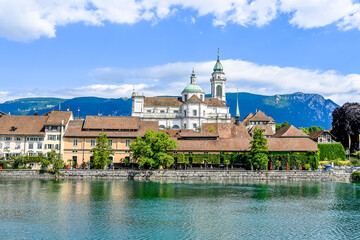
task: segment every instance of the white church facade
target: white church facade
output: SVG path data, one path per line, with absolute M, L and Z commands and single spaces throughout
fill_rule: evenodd
M 136 116 L 145 121 L 159 121 L 159 129 L 193 129 L 195 130 L 202 126 L 203 123 L 231 123 L 231 116 L 229 112 L 229 107 L 226 106 L 226 97 L 225 93 L 226 85 L 226 80 L 224 71 L 218 55 L 217 61 L 213 69 L 212 78 L 210 79 L 211 85 L 211 97 L 206 99 L 204 90 L 196 83 L 196 77 L 193 69 L 190 79 L 190 83 L 182 92 L 180 97 L 149 97 L 141 96 L 134 92 L 132 95 L 132 116 Z

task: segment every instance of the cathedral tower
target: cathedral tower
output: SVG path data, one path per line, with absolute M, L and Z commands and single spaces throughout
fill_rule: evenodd
M 211 85 L 211 94 L 212 98 L 217 98 L 223 102 L 226 103 L 225 87 L 226 81 L 225 74 L 223 71 L 223 67 L 219 59 L 219 51 L 218 49 L 217 61 L 213 69 L 212 78 L 210 79 Z

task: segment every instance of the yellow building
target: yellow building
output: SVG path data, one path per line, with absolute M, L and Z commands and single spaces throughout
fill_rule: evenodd
M 85 120 L 81 119 L 71 120 L 64 136 L 64 161 L 67 162 L 71 160 L 78 164 L 81 168 L 82 162 L 90 163 L 92 159 L 92 154 L 91 149 L 96 146 L 96 139 L 101 132 L 107 134 L 109 141 L 112 147 L 113 153 L 111 157 L 114 167 L 117 168 L 122 163 L 129 162 L 133 162 L 130 155 L 129 145 L 136 140 L 136 137 L 143 137 L 147 129 L 148 130 L 158 130 L 158 122 L 152 121 L 141 121 L 139 117 L 118 117 L 96 116 L 87 116 Z

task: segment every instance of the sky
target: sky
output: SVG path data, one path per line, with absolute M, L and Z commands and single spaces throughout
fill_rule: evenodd
M 227 79 L 226 92 L 247 92 L 264 95 L 287 94 L 296 92 L 317 93 L 340 104 L 347 102 L 360 102 L 360 2 L 351 0 L 158 0 L 0 0 L 0 102 L 26 97 L 54 97 L 69 98 L 87 96 L 110 98 L 130 97 L 133 90 L 146 96 L 177 95 L 189 84 L 191 71 L 195 69 L 198 84 L 209 94 L 212 69 L 216 61 L 218 48 Z

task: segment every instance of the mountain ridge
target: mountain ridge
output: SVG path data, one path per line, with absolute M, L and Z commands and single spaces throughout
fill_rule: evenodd
M 297 127 L 322 126 L 325 130 L 331 127 L 332 118 L 331 116 L 332 112 L 338 105 L 330 99 L 326 99 L 322 96 L 318 94 L 307 94 L 299 92 L 288 94 L 278 94 L 271 96 L 261 95 L 243 92 L 237 93 L 226 93 L 227 100 L 227 104 L 230 108 L 231 115 L 235 117 L 236 107 L 236 99 L 238 94 L 241 119 L 242 119 L 251 112 L 253 113 L 257 110 L 261 110 L 273 118 L 278 124 L 286 121 Z M 40 115 L 52 110 L 61 110 L 65 111 L 68 106 L 73 112 L 75 117 L 84 117 L 87 115 L 93 115 L 130 116 L 131 112 L 132 102 L 131 98 L 109 98 L 87 97 L 80 97 L 69 99 L 55 98 L 34 97 L 30 98 L 22 98 L 4 102 L 0 104 L 0 111 L 17 115 L 32 115 L 36 110 Z M 205 96 L 210 98 L 210 95 Z

